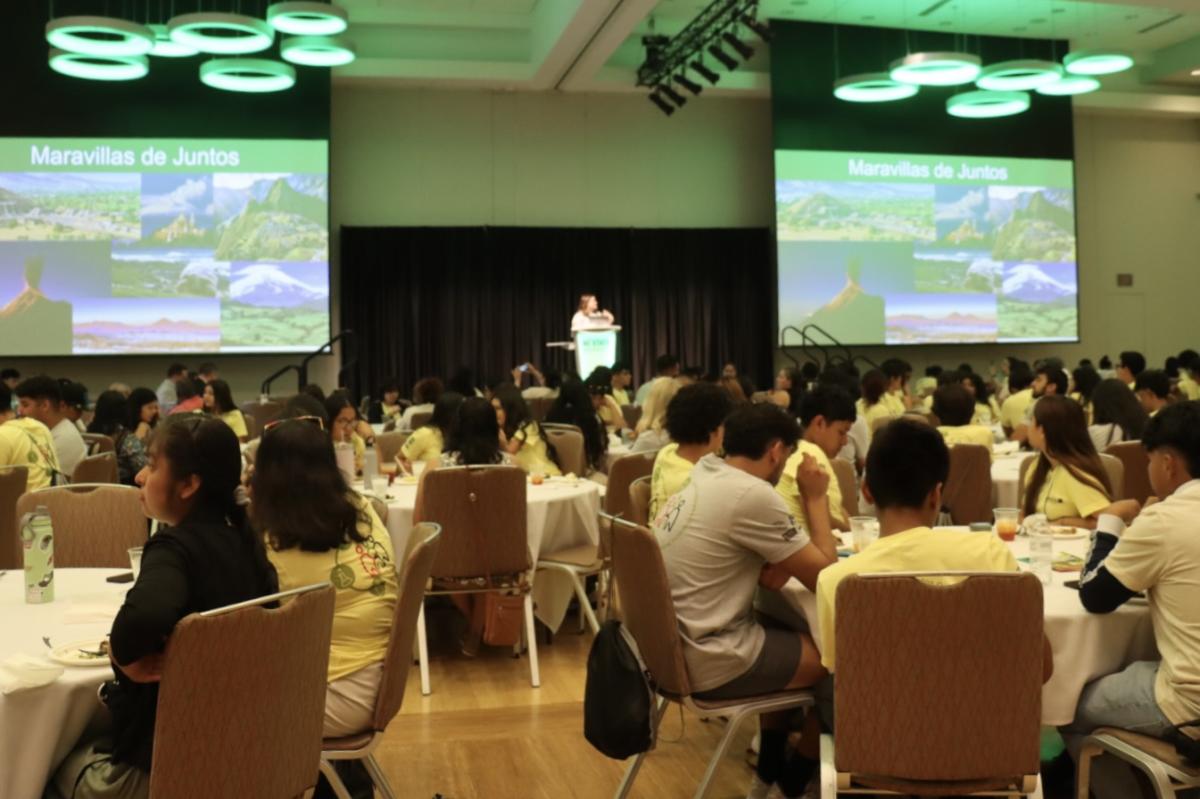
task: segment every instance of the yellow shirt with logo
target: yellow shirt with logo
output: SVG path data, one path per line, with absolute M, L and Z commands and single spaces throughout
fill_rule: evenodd
M 248 431 L 243 414 L 239 409 L 235 409 L 223 414 L 220 414 L 218 418 L 231 428 L 234 433 L 241 439 L 248 438 Z
M 966 444 L 979 445 L 987 448 L 990 456 L 993 452 L 993 445 L 994 439 L 991 428 L 972 424 L 959 426 L 939 426 L 938 430 L 942 435 L 946 444 L 950 447 L 960 444 Z
M 540 428 L 535 424 L 526 424 L 514 433 L 513 440 L 521 443 L 520 449 L 512 456 L 513 461 L 525 471 L 530 474 L 546 474 L 559 477 L 562 473 L 559 467 L 550 459 L 546 442 L 540 432 Z
M 1034 402 L 1032 388 L 1026 388 L 1011 395 L 1003 403 L 1000 410 L 1000 422 L 1007 431 L 1024 424 L 1027 410 Z
M 444 444 L 442 433 L 437 427 L 427 425 L 419 428 L 411 433 L 405 441 L 401 448 L 402 455 L 408 462 L 436 460 L 440 458 L 443 452 Z
M 16 418 L 0 425 L 0 466 L 28 466 L 26 490 L 32 491 L 48 487 L 54 482 L 54 474 L 61 471 L 51 432 L 43 423 L 31 418 Z
M 651 479 L 651 492 L 649 518 L 654 521 L 659 511 L 670 497 L 682 489 L 688 483 L 694 463 L 678 455 L 678 444 L 672 443 L 660 449 L 655 459 Z
M 1055 464 L 1047 474 L 1037 498 L 1035 512 L 1044 514 L 1050 522 L 1064 517 L 1087 518 L 1107 507 L 1112 501 L 1100 486 L 1089 482 L 1085 482 L 1076 477 L 1062 464 Z M 1026 472 L 1022 495 L 1026 494 L 1036 466 L 1036 461 Z
M 834 527 L 848 529 L 848 521 L 839 484 L 828 456 L 820 447 L 813 443 L 802 439 L 798 442 L 797 447 L 785 466 L 783 474 L 776 486 L 776 491 L 784 500 L 790 513 L 800 528 L 809 531 L 807 515 L 795 478 L 796 472 L 805 454 L 811 455 L 820 469 L 830 476 L 826 495 L 831 521 Z

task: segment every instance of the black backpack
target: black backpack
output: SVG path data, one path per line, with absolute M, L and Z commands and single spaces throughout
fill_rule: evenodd
M 588 657 L 584 707 L 584 736 L 595 748 L 610 758 L 621 759 L 653 749 L 656 737 L 657 715 L 655 711 L 656 699 L 652 682 L 631 640 L 618 620 L 607 620 L 595 638 Z

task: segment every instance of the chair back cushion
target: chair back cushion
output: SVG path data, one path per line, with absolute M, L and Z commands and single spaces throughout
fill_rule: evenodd
M 631 429 L 636 428 L 643 414 L 643 407 L 631 404 L 621 405 L 622 415 L 626 425 Z
M 243 403 L 239 408 L 245 417 L 255 419 L 256 429 L 260 432 L 266 424 L 279 418 L 282 413 L 284 407 L 283 403 L 275 400 L 269 400 L 265 403 L 253 401 Z
M 615 522 L 612 526 L 612 570 L 623 622 L 635 640 L 641 655 L 659 690 L 671 696 L 681 697 L 690 694 L 691 689 L 685 663 L 676 614 L 660 547 L 652 532 L 644 526 Z
M 377 457 L 377 463 L 381 466 L 385 464 L 393 464 L 396 457 L 400 452 L 403 445 L 409 436 L 409 432 L 386 432 L 378 435 L 375 440 L 375 446 Z
M 642 476 L 629 484 L 629 508 L 628 519 L 635 524 L 644 525 L 649 525 L 649 510 L 652 493 L 652 481 L 650 476 Z
M 950 448 L 950 472 L 943 494 L 943 506 L 948 509 L 955 524 L 965 525 L 977 522 L 989 522 L 992 518 L 992 497 L 991 456 L 987 447 L 974 444 L 956 444 Z
M 17 502 L 24 493 L 27 485 L 28 469 L 24 466 L 7 466 L 0 469 L 0 569 L 11 569 L 22 568 L 23 562 L 22 548 L 17 523 Z
M 73 471 L 71 478 L 72 483 L 94 484 L 99 483 L 118 483 L 118 467 L 115 452 L 109 451 L 85 457 L 80 460 Z
M 113 439 L 107 435 L 87 433 L 81 434 L 87 448 L 86 452 L 90 455 L 105 452 L 115 452 L 115 443 Z
M 1144 504 L 1147 498 L 1154 493 L 1149 481 L 1148 472 L 1149 460 L 1144 445 L 1139 441 L 1125 441 L 1111 445 L 1105 449 L 1103 454 L 1115 457 L 1123 463 L 1123 491 L 1120 498 L 1133 499 Z
M 635 480 L 652 474 L 656 452 L 625 455 L 614 461 L 609 469 L 603 509 L 609 514 L 629 519 L 629 486 Z
M 964 781 L 1019 777 L 1038 772 L 1043 652 L 1042 584 L 1030 573 L 975 574 L 950 584 L 934 585 L 912 575 L 855 575 L 840 582 L 836 595 L 836 764 L 838 771 L 911 780 Z
M 545 425 L 542 430 L 556 450 L 560 467 L 564 473 L 572 473 L 581 477 L 585 476 L 589 470 L 585 448 L 585 441 L 582 433 L 576 426 L 564 427 Z
M 410 420 L 410 426 L 412 430 L 416 430 L 428 424 L 432 418 L 432 412 L 419 412 L 413 414 Z
M 422 475 L 420 518 L 414 521 L 434 522 L 442 527 L 441 540 L 433 568 L 433 577 L 458 578 L 513 574 L 526 571 L 531 567 L 527 538 L 526 476 L 520 468 L 506 466 L 441 468 L 427 471 Z
M 556 400 L 552 397 L 540 397 L 531 399 L 527 401 L 531 416 L 534 420 L 540 423 L 543 422 L 550 409 Z
M 1112 494 L 1111 499 L 1115 500 L 1129 497 L 1125 485 L 1125 476 L 1126 472 L 1125 465 L 1122 459 L 1106 452 L 1099 454 L 1112 487 Z M 1147 470 L 1146 478 L 1147 484 L 1149 480 Z M 1147 457 L 1147 467 L 1148 471 L 1148 456 Z
M 848 519 L 859 514 L 858 501 L 858 484 L 854 465 L 842 458 L 836 457 L 830 460 L 842 499 L 842 504 Z
M 189 615 L 179 622 L 168 641 L 158 699 L 154 754 L 150 778 L 150 795 L 175 799 L 208 799 L 219 795 L 282 799 L 298 796 L 316 784 L 321 747 L 334 595 L 330 586 L 299 595 L 276 610 L 253 606 L 217 615 Z
M 50 514 L 54 535 L 54 560 L 56 566 L 64 568 L 129 568 L 128 548 L 144 545 L 148 537 L 149 523 L 141 508 L 138 489 L 120 484 L 53 487 L 23 494 L 17 502 L 16 518 L 33 511 L 40 505 L 45 505 Z

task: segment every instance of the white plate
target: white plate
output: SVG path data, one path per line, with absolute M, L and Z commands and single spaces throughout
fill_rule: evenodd
M 1085 528 L 1081 528 L 1062 525 L 1058 525 L 1050 524 L 1049 528 L 1055 539 L 1070 539 L 1082 537 L 1092 532 Z
M 76 667 L 110 666 L 110 660 L 107 654 L 100 656 L 85 654 L 80 650 L 99 651 L 104 640 L 89 639 L 56 646 L 48 652 L 48 656 L 51 660 L 62 665 Z

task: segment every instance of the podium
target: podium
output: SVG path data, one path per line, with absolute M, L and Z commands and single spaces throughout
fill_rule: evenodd
M 585 379 L 598 366 L 610 367 L 617 361 L 619 325 L 578 330 L 573 333 L 575 355 L 578 374 Z

